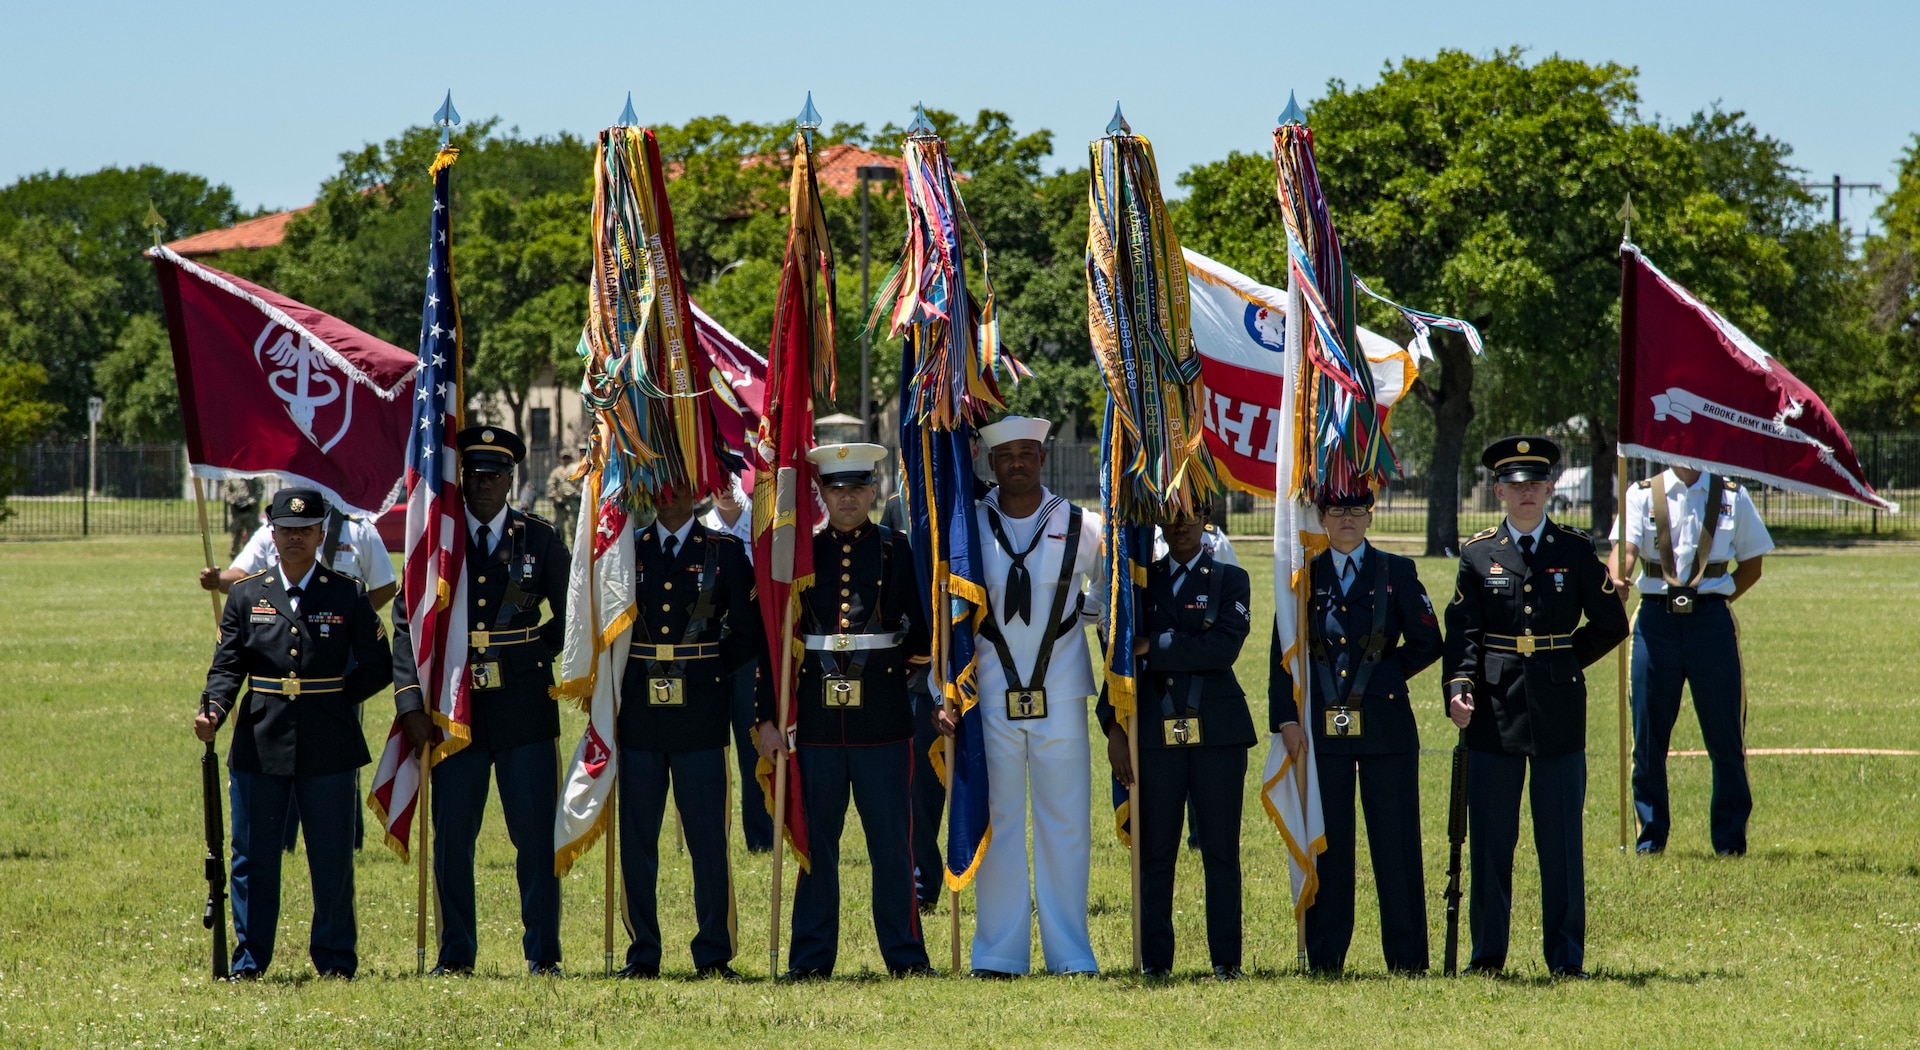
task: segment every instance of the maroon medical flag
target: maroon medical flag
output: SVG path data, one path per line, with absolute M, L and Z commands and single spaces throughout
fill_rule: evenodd
M 757 467 L 758 457 L 754 437 L 758 429 L 767 376 L 767 361 L 690 301 L 696 332 L 695 363 L 715 397 L 713 417 L 717 437 L 730 451 Z
M 300 302 L 158 247 L 150 250 L 165 306 L 192 472 L 211 480 L 274 475 L 286 482 L 314 487 L 351 514 L 378 517 L 402 496 L 417 356 Z
M 1752 478 L 1783 489 L 1847 499 L 1890 511 L 1898 507 L 1879 496 L 1866 481 L 1850 441 L 1819 396 L 1740 330 L 1660 271 L 1634 245 L 1622 245 L 1622 312 L 1620 412 L 1620 454 Z

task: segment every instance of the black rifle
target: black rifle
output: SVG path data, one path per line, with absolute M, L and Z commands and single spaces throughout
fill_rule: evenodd
M 226 905 L 226 862 L 223 843 L 224 823 L 220 792 L 219 762 L 214 742 L 208 740 L 201 761 L 204 829 L 206 842 L 204 869 L 208 892 L 202 925 L 212 932 L 212 975 L 217 981 L 229 977 Z M 203 714 L 211 713 L 207 697 L 203 694 L 200 707 Z
M 1466 796 L 1469 756 L 1463 729 L 1452 755 L 1452 765 L 1448 825 L 1450 852 L 1447 884 L 1444 895 L 1446 903 L 1446 926 L 1444 974 L 1451 977 L 1457 975 L 1458 931 L 1461 895 L 1462 850 L 1467 830 Z

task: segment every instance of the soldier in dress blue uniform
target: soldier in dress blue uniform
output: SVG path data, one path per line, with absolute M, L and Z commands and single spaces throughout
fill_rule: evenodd
M 353 772 L 371 761 L 354 707 L 392 682 L 392 668 L 386 632 L 359 579 L 316 564 L 326 505 L 317 489 L 281 488 L 268 510 L 280 564 L 233 583 L 224 609 L 220 635 L 193 730 L 198 740 L 209 741 L 238 706 L 238 721 L 229 755 L 229 791 L 233 818 L 231 883 L 235 945 L 229 969 L 234 980 L 257 979 L 272 962 L 280 901 L 281 849 L 291 799 L 297 799 L 307 827 L 307 854 L 314 899 L 309 954 L 319 975 L 352 979 L 357 968 L 352 859 L 356 797 Z
M 1250 579 L 1244 568 L 1218 562 L 1204 542 L 1203 515 L 1179 517 L 1163 525 L 1169 553 L 1150 564 L 1142 605 L 1142 629 L 1136 642 L 1140 770 L 1136 786 L 1127 733 L 1104 691 L 1095 712 L 1107 739 L 1107 753 L 1114 776 L 1131 790 L 1129 808 L 1138 815 L 1136 845 L 1141 849 L 1142 967 L 1148 976 L 1168 977 L 1174 961 L 1173 890 L 1183 822 L 1190 801 L 1204 869 L 1208 948 L 1214 976 L 1228 980 L 1242 977 L 1242 885 L 1240 833 L 1248 750 L 1257 739 L 1244 692 L 1232 670 L 1249 630 Z
M 1421 973 L 1429 963 L 1419 812 L 1419 739 L 1407 681 L 1440 658 L 1443 646 L 1438 620 L 1412 560 L 1388 553 L 1365 542 L 1375 500 L 1370 491 L 1353 496 L 1324 495 L 1318 513 L 1331 547 L 1312 561 L 1308 621 L 1310 717 L 1300 718 L 1281 644 L 1275 643 L 1270 660 L 1270 730 L 1280 733 L 1289 751 L 1302 758 L 1311 731 L 1328 845 L 1318 861 L 1319 889 L 1304 919 L 1308 964 L 1314 971 L 1339 974 L 1351 943 L 1355 913 L 1356 784 L 1365 819 L 1379 907 L 1384 960 L 1390 972 Z
M 1544 514 L 1560 449 L 1543 436 L 1515 436 L 1496 441 L 1482 453 L 1508 515 L 1501 525 L 1475 535 L 1463 545 L 1455 592 L 1446 610 L 1445 689 L 1451 721 L 1462 728 L 1471 752 L 1468 777 L 1471 954 L 1469 972 L 1497 972 L 1506 966 L 1512 899 L 1512 862 L 1518 837 L 1520 794 L 1528 786 L 1541 877 L 1543 950 L 1547 967 L 1556 976 L 1584 977 L 1585 904 L 1582 817 L 1586 787 L 1586 689 L 1583 670 L 1613 649 L 1628 633 L 1627 618 L 1610 578 L 1584 531 L 1550 521 Z
M 752 567 L 738 537 L 708 529 L 694 518 L 692 492 L 684 484 L 654 493 L 658 518 L 635 534 L 637 617 L 622 684 L 617 731 L 619 754 L 619 848 L 632 942 L 619 977 L 657 978 L 663 950 L 657 912 L 658 842 L 670 791 L 681 815 L 687 856 L 691 860 L 697 932 L 690 946 L 698 976 L 737 979 L 729 963 L 735 953 L 734 903 L 727 846 L 729 787 L 726 747 L 731 734 L 729 675 L 765 654 Z
M 917 589 L 913 552 L 904 536 L 869 519 L 876 492 L 873 472 L 888 454 L 882 445 L 828 444 L 809 451 L 829 519 L 813 537 L 815 584 L 805 592 L 796 634 L 806 645 L 796 693 L 796 746 L 809 846 L 809 869 L 799 876 L 793 913 L 788 979 L 831 978 L 839 945 L 839 848 L 849 801 L 856 805 L 865 834 L 872 886 L 872 917 L 883 963 L 894 977 L 931 973 L 918 918 L 912 845 L 913 711 L 907 679 L 929 663 L 930 638 Z M 780 761 L 786 742 L 777 728 L 776 675 L 759 677 L 759 751 L 770 764 Z
M 557 702 L 550 697 L 553 659 L 562 647 L 570 556 L 550 523 L 506 506 L 513 470 L 526 456 L 523 440 L 501 427 L 468 427 L 456 435 L 465 508 L 467 599 L 472 716 L 468 743 L 433 764 L 431 818 L 434 831 L 433 862 L 440 903 L 440 943 L 435 975 L 471 973 L 478 949 L 474 875 L 475 848 L 487 803 L 489 771 L 498 782 L 507 833 L 515 846 L 524 957 L 532 974 L 560 974 L 560 891 L 552 860 L 553 813 L 557 804 Z M 395 612 L 396 636 L 393 659 L 396 709 L 414 751 L 435 732 L 432 717 L 426 712 L 408 624 L 414 596 L 403 594 Z M 540 606 L 544 599 L 553 614 L 542 623 Z

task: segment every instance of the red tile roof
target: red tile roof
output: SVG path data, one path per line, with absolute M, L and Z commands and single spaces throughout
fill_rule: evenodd
M 271 214 L 242 222 L 228 228 L 205 231 L 167 243 L 167 247 L 183 256 L 192 257 L 209 255 L 224 251 L 267 248 L 281 243 L 285 235 L 285 228 L 292 218 L 313 206 L 309 205 L 301 208 Z

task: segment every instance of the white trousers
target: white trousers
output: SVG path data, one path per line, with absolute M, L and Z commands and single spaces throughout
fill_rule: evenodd
M 1028 721 L 1008 721 L 1001 696 L 982 699 L 993 839 L 976 876 L 976 921 L 971 964 L 973 968 L 1025 975 L 1030 970 L 1032 917 L 1037 909 L 1045 969 L 1052 973 L 1097 972 L 1087 924 L 1091 849 L 1090 758 L 1086 697 L 1068 701 L 1049 697 L 1049 717 Z M 1028 877 L 1027 824 L 1029 797 L 1033 821 L 1032 880 Z

